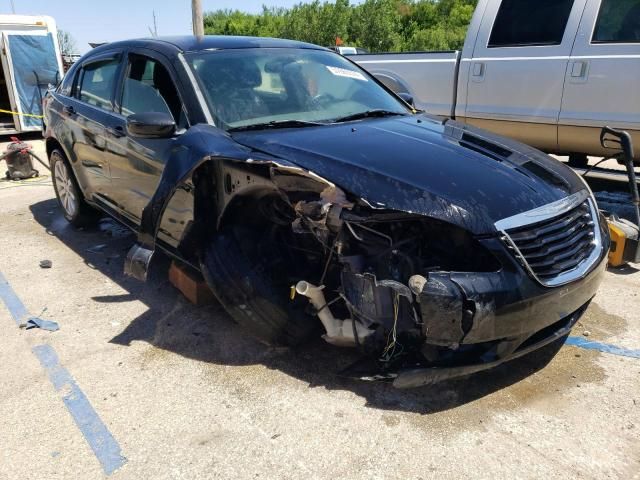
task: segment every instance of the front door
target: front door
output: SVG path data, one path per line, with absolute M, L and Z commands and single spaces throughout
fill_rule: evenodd
M 136 138 L 128 135 L 126 128 L 126 117 L 132 114 L 150 112 L 160 112 L 170 114 L 176 123 L 178 133 L 189 127 L 184 107 L 176 87 L 175 76 L 168 65 L 152 52 L 144 53 L 135 51 L 129 53 L 118 98 L 118 123 L 108 131 L 109 157 L 112 186 L 112 196 L 122 213 L 135 223 L 139 222 L 143 210 L 155 192 L 175 139 Z M 184 229 L 184 217 L 189 219 L 192 214 L 192 196 L 180 190 L 166 212 L 171 218 L 162 225 L 164 232 L 170 236 L 179 235 Z
M 490 2 L 484 15 L 484 19 L 475 46 L 469 72 L 468 89 L 465 117 L 468 122 L 534 145 L 539 148 L 552 152 L 557 151 L 557 124 L 560 111 L 565 74 L 571 49 L 586 0 L 503 0 Z M 495 22 L 486 21 L 495 18 Z
M 560 118 L 559 137 L 560 149 L 566 153 L 600 152 L 603 156 L 611 152 L 600 148 L 599 134 L 603 126 L 609 126 L 629 130 L 633 133 L 636 147 L 636 157 L 640 159 L 640 95 L 638 84 L 640 77 L 640 0 L 590 0 L 579 30 L 568 68 Z

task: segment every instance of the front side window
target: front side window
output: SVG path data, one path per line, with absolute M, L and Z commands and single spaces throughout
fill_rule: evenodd
M 177 125 L 184 126 L 184 116 L 181 102 L 174 84 L 169 74 L 164 66 L 154 59 L 140 55 L 130 55 L 128 70 L 123 85 L 121 108 L 121 113 L 126 116 L 136 113 L 157 112 L 170 114 L 174 119 Z
M 640 43 L 640 0 L 602 0 L 601 6 L 596 24 L 592 41 L 594 43 Z
M 80 81 L 78 96 L 80 100 L 91 105 L 110 111 L 113 109 L 111 98 L 113 93 L 119 61 L 118 58 L 89 64 L 83 67 L 83 71 Z
M 561 44 L 573 5 L 574 0 L 503 0 L 500 6 L 487 47 L 541 46 Z
M 204 93 L 207 102 L 217 125 L 227 129 L 285 121 L 319 122 L 326 123 L 352 115 L 374 110 L 391 112 L 398 115 L 408 114 L 409 110 L 402 102 L 379 86 L 372 78 L 340 55 L 328 51 L 307 49 L 269 48 L 243 49 L 193 53 L 186 56 Z

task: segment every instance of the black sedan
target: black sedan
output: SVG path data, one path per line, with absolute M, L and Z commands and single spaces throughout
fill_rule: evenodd
M 319 333 L 330 344 L 360 349 L 369 367 L 350 370 L 356 377 L 393 379 L 397 387 L 417 386 L 486 369 L 530 352 L 568 334 L 596 292 L 604 271 L 610 239 L 588 186 L 573 171 L 537 150 L 466 125 L 418 112 L 347 58 L 318 46 L 285 40 L 237 37 L 186 37 L 115 42 L 95 49 L 78 61 L 45 100 L 45 136 L 57 197 L 66 218 L 75 226 L 94 221 L 97 211 L 105 212 L 139 233 L 127 258 L 124 271 L 142 280 L 157 246 L 201 274 L 235 321 L 268 344 L 296 345 Z

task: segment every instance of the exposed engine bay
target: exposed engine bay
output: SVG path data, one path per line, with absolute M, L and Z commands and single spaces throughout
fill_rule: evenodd
M 252 257 L 262 271 L 271 271 L 272 280 L 279 290 L 289 289 L 291 301 L 307 301 L 306 311 L 310 318 L 316 317 L 322 323 L 324 340 L 335 346 L 357 348 L 380 367 L 380 375 L 397 370 L 399 366 L 416 365 L 439 360 L 445 355 L 458 349 L 465 334 L 470 329 L 476 307 L 474 302 L 466 299 L 460 287 L 443 276 L 441 272 L 492 272 L 501 269 L 498 261 L 464 230 L 442 221 L 414 214 L 375 208 L 360 199 L 351 200 L 335 185 L 324 185 L 323 191 L 288 191 L 261 196 L 254 209 L 244 208 L 243 222 L 253 231 L 244 231 L 248 249 L 255 244 L 255 235 L 261 235 L 260 248 Z M 433 320 L 446 323 L 452 334 L 445 332 Z

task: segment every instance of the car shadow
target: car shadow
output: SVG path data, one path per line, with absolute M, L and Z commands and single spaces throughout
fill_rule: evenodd
M 296 349 L 277 349 L 263 345 L 234 323 L 218 303 L 200 307 L 193 306 L 169 283 L 167 275 L 170 261 L 166 255 L 159 254 L 154 257 L 147 282 L 143 283 L 123 275 L 123 260 L 135 237 L 130 231 L 105 218 L 98 228 L 77 230 L 65 222 L 54 198 L 34 204 L 30 207 L 35 220 L 62 243 L 80 256 L 88 267 L 98 270 L 127 292 L 121 295 L 109 295 L 94 297 L 90 300 L 108 305 L 138 299 L 148 307 L 147 311 L 131 321 L 110 343 L 127 346 L 134 341 L 145 341 L 157 348 L 211 364 L 239 366 L 260 364 L 282 372 L 306 383 L 311 387 L 350 391 L 362 397 L 371 408 L 428 414 L 448 410 L 481 398 L 518 382 L 546 366 L 561 347 L 563 342 L 557 342 L 529 355 L 493 369 L 464 378 L 442 382 L 434 386 L 400 391 L 387 383 L 369 383 L 341 377 L 337 374 L 360 358 L 355 351 L 330 346 L 319 338 Z

